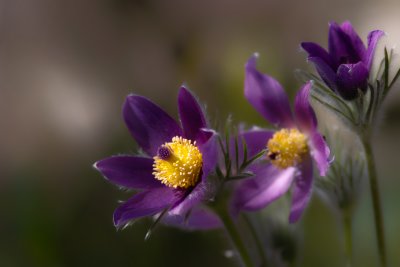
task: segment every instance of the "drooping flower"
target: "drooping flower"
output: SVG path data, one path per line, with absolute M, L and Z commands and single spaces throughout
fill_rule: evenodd
M 353 28 L 350 22 L 346 21 L 340 25 L 334 22 L 330 23 L 329 28 L 328 51 L 327 51 L 317 44 L 312 42 L 305 42 L 301 43 L 301 47 L 307 52 L 309 61 L 313 62 L 319 74 L 328 87 L 337 93 L 346 100 L 352 100 L 357 98 L 359 89 L 365 92 L 368 85 L 368 77 L 370 72 L 376 46 L 380 38 L 384 35 L 383 31 L 377 30 L 371 31 L 368 36 L 367 46 L 366 48 L 359 36 Z
M 134 220 L 142 217 L 155 215 L 165 211 L 164 222 L 179 226 L 185 225 L 189 228 L 200 228 L 205 229 L 219 226 L 219 218 L 206 208 L 200 205 L 202 201 L 209 199 L 213 191 L 206 177 L 215 169 L 217 158 L 217 146 L 214 132 L 208 128 L 207 122 L 202 109 L 194 97 L 186 88 L 182 87 L 179 92 L 178 101 L 179 114 L 182 127 L 161 108 L 146 98 L 138 95 L 129 95 L 123 106 L 123 117 L 131 134 L 141 148 L 149 156 L 135 156 L 127 155 L 110 157 L 97 162 L 93 165 L 106 179 L 115 184 L 123 187 L 138 190 L 129 200 L 120 205 L 114 212 L 114 223 L 116 227 L 121 227 Z
M 254 173 L 254 177 L 244 180 L 238 185 L 233 198 L 233 205 L 236 212 L 243 210 L 258 210 L 263 208 L 286 193 L 294 184 L 289 222 L 295 222 L 299 219 L 311 196 L 313 181 L 313 161 L 318 166 L 321 177 L 326 174 L 329 166 L 329 149 L 322 135 L 318 132 L 316 116 L 309 102 L 309 95 L 312 84 L 308 82 L 298 91 L 295 102 L 295 118 L 293 117 L 288 99 L 282 87 L 276 80 L 269 76 L 261 73 L 256 68 L 256 56 L 252 56 L 246 65 L 245 90 L 245 97 L 265 119 L 279 127 L 276 131 L 257 129 L 250 130 L 242 133 L 240 138 L 245 140 L 248 149 L 249 157 L 267 148 L 266 163 L 261 161 L 250 166 L 249 170 Z

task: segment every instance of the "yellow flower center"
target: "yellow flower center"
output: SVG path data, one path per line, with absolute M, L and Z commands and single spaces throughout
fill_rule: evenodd
M 192 143 L 190 140 L 177 136 L 172 138 L 172 142 L 167 142 L 160 147 L 158 151 L 158 155 L 154 157 L 153 171 L 153 175 L 164 184 L 170 187 L 177 188 L 188 188 L 195 185 L 198 182 L 203 162 L 202 155 L 195 142 Z
M 284 169 L 299 164 L 302 160 L 304 156 L 308 151 L 307 138 L 306 136 L 296 129 L 283 129 L 276 132 L 271 139 L 267 143 L 268 152 L 267 157 L 272 161 L 270 162 L 279 168 Z

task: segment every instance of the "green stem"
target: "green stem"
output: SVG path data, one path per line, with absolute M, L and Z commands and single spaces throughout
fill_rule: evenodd
M 362 143 L 364 147 L 367 163 L 369 179 L 371 193 L 373 205 L 375 225 L 376 234 L 379 254 L 380 262 L 381 267 L 387 267 L 386 251 L 385 244 L 385 237 L 384 230 L 383 217 L 381 208 L 381 204 L 376 169 L 374 160 L 372 147 L 370 141 L 370 137 L 369 139 L 367 135 L 362 138 Z
M 352 213 L 349 209 L 345 209 L 343 210 L 342 211 L 342 215 L 344 232 L 345 244 L 345 251 L 347 263 L 346 264 L 347 267 L 351 267 L 353 264 L 353 252 L 352 231 Z
M 246 223 L 247 224 L 252 236 L 253 236 L 254 241 L 255 241 L 258 252 L 261 258 L 261 265 L 259 266 L 266 267 L 268 266 L 268 260 L 265 254 L 263 245 L 261 241 L 258 237 L 256 230 L 255 230 L 251 221 L 245 213 L 243 216 Z
M 235 247 L 241 258 L 244 265 L 244 266 L 248 267 L 252 267 L 253 266 L 252 262 L 245 245 L 238 231 L 235 223 L 232 219 L 229 213 L 224 209 L 216 209 L 217 213 L 219 214 L 220 218 L 224 225 L 227 233 L 228 235 L 231 239 Z

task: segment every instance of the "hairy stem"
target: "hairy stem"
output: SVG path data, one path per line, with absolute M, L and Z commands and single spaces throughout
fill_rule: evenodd
M 372 199 L 374 215 L 376 236 L 377 238 L 377 242 L 379 254 L 380 264 L 381 267 L 386 267 L 387 263 L 385 243 L 385 239 L 383 219 L 379 189 L 375 164 L 372 147 L 371 145 L 369 136 L 364 136 L 362 139 L 362 143 L 364 147 L 367 163 L 368 172 L 370 188 Z
M 351 267 L 353 264 L 353 252 L 352 231 L 352 212 L 348 209 L 344 209 L 343 211 L 342 209 L 342 214 L 344 234 L 345 244 L 346 264 L 347 267 Z
M 263 245 L 260 239 L 259 238 L 257 233 L 251 221 L 245 213 L 243 216 L 246 223 L 256 244 L 257 249 L 259 254 L 260 254 L 261 260 L 261 267 L 267 267 L 268 265 L 268 260 L 265 254 Z

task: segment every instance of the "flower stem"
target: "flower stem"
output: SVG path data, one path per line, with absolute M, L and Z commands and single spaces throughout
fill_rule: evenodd
M 263 245 L 261 241 L 258 237 L 258 235 L 251 221 L 245 213 L 243 216 L 246 223 L 256 244 L 257 249 L 259 254 L 260 254 L 261 260 L 261 265 L 259 266 L 266 267 L 268 266 L 268 260 L 265 254 Z
M 345 246 L 346 262 L 347 261 L 346 265 L 347 267 L 351 267 L 353 264 L 353 254 L 352 233 L 352 214 L 351 210 L 347 209 L 343 209 L 342 212 L 343 226 L 344 230 Z
M 378 185 L 377 175 L 376 170 L 372 147 L 370 141 L 370 137 L 369 139 L 367 135 L 362 138 L 362 142 L 364 147 L 367 163 L 369 180 L 374 212 L 375 228 L 376 232 L 379 255 L 380 261 L 380 265 L 383 267 L 387 266 L 384 229 L 383 218 L 381 207 L 380 195 Z
M 244 265 L 244 266 L 248 267 L 252 267 L 253 266 L 252 262 L 245 245 L 238 231 L 235 223 L 232 219 L 230 215 L 226 210 L 227 209 L 218 209 L 217 211 L 220 217 L 220 218 L 224 225 L 227 233 L 228 235 L 231 239 L 235 247 L 241 258 Z

